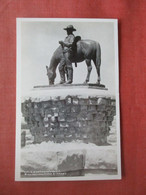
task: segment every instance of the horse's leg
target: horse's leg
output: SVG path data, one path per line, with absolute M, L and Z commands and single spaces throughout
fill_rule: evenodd
M 97 79 L 97 84 L 101 85 L 100 84 L 101 79 L 100 76 L 100 71 L 101 59 L 96 57 L 96 59 L 93 59 L 96 69 L 98 78 Z
M 86 59 L 85 61 L 87 65 L 87 75 L 86 79 L 84 83 L 88 83 L 89 81 L 92 68 L 91 61 L 90 59 Z

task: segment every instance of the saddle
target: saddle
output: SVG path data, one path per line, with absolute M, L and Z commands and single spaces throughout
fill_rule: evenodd
M 81 37 L 80 36 L 76 36 L 72 45 L 73 57 L 75 59 L 76 59 L 77 49 L 77 42 L 81 40 Z M 77 62 L 75 62 L 75 67 L 77 67 Z

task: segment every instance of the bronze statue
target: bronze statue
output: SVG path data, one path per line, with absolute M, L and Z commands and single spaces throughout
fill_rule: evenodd
M 70 84 L 72 83 L 72 78 L 73 74 L 72 63 L 81 62 L 85 60 L 87 67 L 87 74 L 86 79 L 84 83 L 88 83 L 90 78 L 90 74 L 92 69 L 91 61 L 92 59 L 94 63 L 96 68 L 97 74 L 97 84 L 100 85 L 100 75 L 101 55 L 101 50 L 100 45 L 98 42 L 91 40 L 81 40 L 80 37 L 74 37 L 73 33 L 72 32 L 76 30 L 72 25 L 71 25 L 64 29 L 67 30 L 68 35 L 67 38 L 68 40 L 71 35 L 71 43 L 68 43 L 68 41 L 60 41 L 61 46 L 58 47 L 54 53 L 51 59 L 49 67 L 47 67 L 47 73 L 49 81 L 49 85 L 55 84 L 54 83 L 54 81 L 56 77 L 56 69 L 59 64 L 59 68 L 61 79 L 60 84 L 63 84 L 65 81 L 65 66 L 67 67 L 68 79 L 67 83 Z
M 71 61 L 73 57 L 73 45 L 75 38 L 74 33 L 73 35 L 73 31 L 77 31 L 76 30 L 72 25 L 68 25 L 70 26 L 66 26 L 68 27 L 63 29 L 67 31 L 67 36 L 64 41 L 59 41 L 59 43 L 62 47 L 63 57 L 60 62 L 59 69 L 60 74 L 61 78 L 60 84 L 61 84 L 65 83 L 65 66 L 66 64 L 66 69 L 68 77 L 68 81 L 66 82 L 67 84 L 71 84 L 73 80 L 73 72 L 72 61 Z

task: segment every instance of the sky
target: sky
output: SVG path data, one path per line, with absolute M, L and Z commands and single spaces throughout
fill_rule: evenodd
M 101 84 L 104 84 L 108 89 L 109 93 L 115 95 L 115 91 L 117 83 L 116 76 L 117 72 L 116 72 L 118 64 L 116 64 L 116 49 L 115 45 L 117 40 L 115 40 L 115 26 L 113 21 L 91 20 L 79 20 L 75 19 L 73 20 L 69 20 L 61 19 L 63 20 L 35 19 L 36 20 L 28 19 L 23 19 L 18 21 L 19 25 L 17 33 L 17 53 L 18 61 L 17 66 L 21 66 L 21 88 L 22 96 L 25 96 L 34 86 L 43 85 L 48 85 L 48 78 L 46 74 L 46 65 L 49 66 L 50 61 L 54 51 L 56 50 L 59 45 L 59 40 L 64 40 L 66 36 L 66 31 L 62 29 L 66 27 L 71 24 L 77 29 L 74 33 L 75 36 L 81 36 L 82 39 L 89 39 L 94 40 L 100 43 L 101 49 Z M 73 83 L 80 83 L 80 84 L 84 82 L 87 74 L 87 67 L 85 61 L 78 64 L 77 68 L 73 65 L 74 72 L 73 77 Z M 97 79 L 97 75 L 94 64 L 92 61 L 92 70 L 90 78 L 90 83 L 96 83 Z M 55 84 L 59 83 L 60 79 L 59 72 L 57 68 L 57 76 L 55 80 Z

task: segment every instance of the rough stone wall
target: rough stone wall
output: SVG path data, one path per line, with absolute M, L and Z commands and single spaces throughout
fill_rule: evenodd
M 25 101 L 22 105 L 22 112 L 25 119 L 29 127 L 31 132 L 34 137 L 34 143 L 40 143 L 43 141 L 53 141 L 58 143 L 65 142 L 69 142 L 75 140 L 81 140 L 86 143 L 94 143 L 97 145 L 102 145 L 107 144 L 107 137 L 109 133 L 111 124 L 112 124 L 113 118 L 115 114 L 115 99 L 108 97 L 94 97 L 82 98 L 75 96 L 68 96 L 62 100 L 60 97 L 55 97 L 57 98 L 51 100 L 39 102 L 33 102 L 30 100 Z

